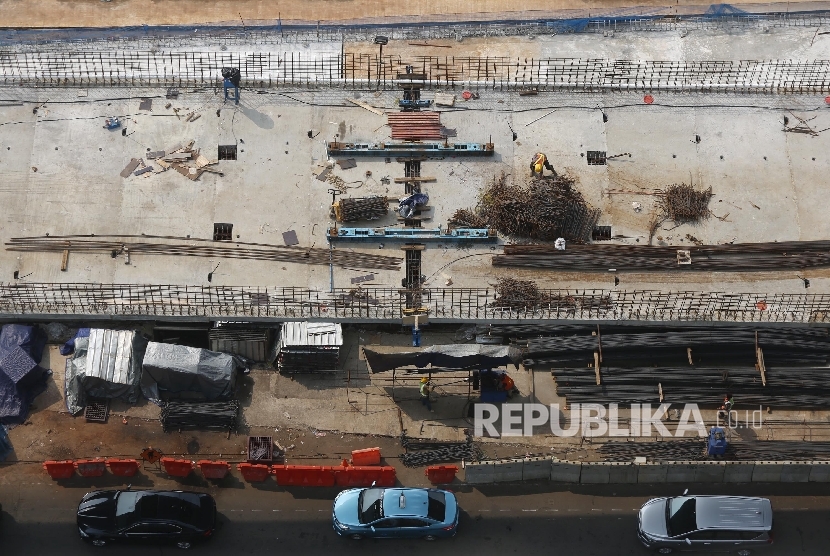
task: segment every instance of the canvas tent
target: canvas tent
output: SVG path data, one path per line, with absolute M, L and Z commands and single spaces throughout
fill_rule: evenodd
M 134 331 L 122 330 L 90 329 L 88 337 L 76 337 L 74 355 L 66 361 L 65 387 L 67 409 L 74 415 L 83 410 L 88 398 L 111 399 L 121 399 L 129 404 L 137 402 L 141 372 L 141 361 L 146 341 Z
M 48 377 L 51 372 L 39 366 L 47 338 L 45 333 L 39 327 L 14 324 L 7 324 L 0 331 L 0 422 L 11 424 L 21 423 L 25 421 L 34 398 L 45 390 Z
M 208 401 L 228 399 L 232 396 L 235 388 L 237 361 L 232 355 L 179 345 L 150 342 L 144 355 L 141 387 L 144 397 L 157 404 L 171 399 Z

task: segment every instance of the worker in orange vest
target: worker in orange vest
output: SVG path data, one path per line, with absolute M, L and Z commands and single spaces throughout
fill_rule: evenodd
M 547 169 L 552 172 L 554 177 L 557 175 L 554 169 L 548 160 L 545 154 L 541 153 L 536 153 L 533 157 L 530 165 L 532 177 L 542 177 L 543 173 L 543 169 Z

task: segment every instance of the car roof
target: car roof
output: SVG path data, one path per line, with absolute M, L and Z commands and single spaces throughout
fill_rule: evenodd
M 383 500 L 383 512 L 385 516 L 390 517 L 406 516 L 427 517 L 429 506 L 429 491 L 424 489 L 395 489 L 385 489 Z M 401 509 L 401 495 L 404 496 L 404 507 Z
M 760 530 L 770 529 L 772 522 L 772 511 L 770 501 L 764 498 L 720 496 L 696 496 L 696 518 L 698 529 Z

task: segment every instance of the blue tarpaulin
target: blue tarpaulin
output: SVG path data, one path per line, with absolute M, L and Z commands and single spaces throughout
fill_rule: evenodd
M 39 366 L 47 339 L 46 333 L 36 326 L 10 324 L 2 327 L 0 331 L 0 423 L 15 424 L 24 422 L 28 415 L 29 409 L 35 397 L 46 390 L 46 382 L 51 372 Z
M 75 350 L 75 340 L 78 338 L 85 338 L 90 336 L 90 328 L 79 328 L 75 335 L 60 348 L 61 355 L 67 356 L 72 354 Z

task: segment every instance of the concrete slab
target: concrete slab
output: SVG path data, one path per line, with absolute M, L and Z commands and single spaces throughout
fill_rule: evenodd
M 551 458 L 543 457 L 537 458 L 525 458 L 523 461 L 522 476 L 522 480 L 541 480 L 539 479 L 549 480 L 551 472 Z
M 618 463 L 616 462 L 611 464 L 609 471 L 609 484 L 636 484 L 638 481 L 639 470 L 637 465 L 632 463 Z
M 611 464 L 607 462 L 583 462 L 579 483 L 584 484 L 608 484 L 610 480 L 610 472 Z
M 780 482 L 782 470 L 784 464 L 779 462 L 760 461 L 755 463 L 752 475 L 752 482 Z
M 493 462 L 485 462 L 481 463 L 469 463 L 464 466 L 464 479 L 467 484 L 486 484 L 494 482 L 494 466 Z
M 780 477 L 780 482 L 786 483 L 809 482 L 811 471 L 813 467 L 812 463 L 790 462 L 785 462 L 781 470 Z
M 830 482 L 830 462 L 825 461 L 821 462 L 812 462 L 809 478 L 809 482 L 820 482 L 825 483 Z
M 670 483 L 693 483 L 696 478 L 696 474 L 697 466 L 696 462 L 679 462 L 671 462 L 667 464 L 668 468 L 667 470 L 665 482 Z
M 752 482 L 755 464 L 751 462 L 746 463 L 740 462 L 727 462 L 724 469 L 723 482 L 726 483 L 747 483 Z
M 550 479 L 552 482 L 563 483 L 579 483 L 581 473 L 582 463 L 578 462 L 570 462 L 555 460 L 553 460 L 551 466 L 551 474 Z
M 638 470 L 638 483 L 642 484 L 665 483 L 669 467 L 667 464 L 659 463 L 647 463 L 643 464 L 637 464 Z
M 523 461 L 507 460 L 493 461 L 493 482 L 515 482 L 522 481 L 523 477 Z
M 699 483 L 716 483 L 723 482 L 726 466 L 726 462 L 698 462 L 695 468 L 694 482 Z

